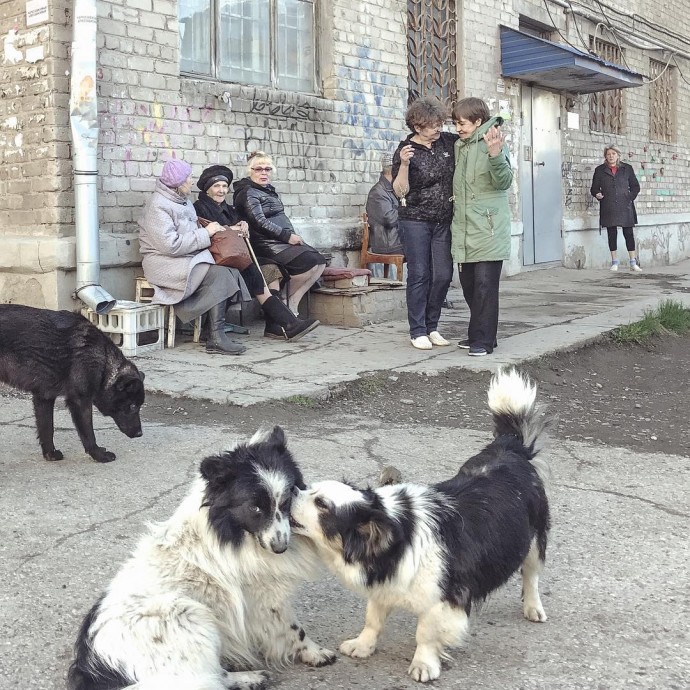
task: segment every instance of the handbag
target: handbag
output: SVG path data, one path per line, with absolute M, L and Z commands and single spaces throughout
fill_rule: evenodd
M 238 235 L 237 231 L 226 225 L 225 230 L 215 233 L 211 238 L 211 243 L 209 249 L 217 265 L 235 268 L 241 271 L 245 269 L 253 262 L 249 252 L 245 239 Z M 199 217 L 198 222 L 201 227 L 206 227 L 211 221 Z

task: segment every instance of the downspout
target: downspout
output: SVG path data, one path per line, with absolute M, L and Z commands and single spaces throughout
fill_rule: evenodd
M 96 0 L 74 0 L 70 95 L 69 107 L 72 142 L 72 152 L 74 176 L 76 245 L 77 262 L 75 295 L 89 307 L 100 314 L 108 313 L 115 305 L 116 301 L 100 284 L 100 257 L 97 192 L 97 149 L 99 129 L 96 96 L 96 57 L 97 9 Z

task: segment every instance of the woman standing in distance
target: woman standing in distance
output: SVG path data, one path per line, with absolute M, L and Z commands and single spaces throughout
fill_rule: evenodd
M 452 183 L 454 164 L 454 145 L 458 135 L 441 131 L 448 114 L 444 105 L 436 98 L 424 97 L 414 101 L 408 108 L 405 121 L 412 133 L 398 147 L 393 158 L 393 188 L 400 201 L 398 212 L 399 227 L 408 269 L 406 295 L 411 344 L 418 349 L 429 350 L 434 346 L 447 346 L 451 344 L 439 332 L 438 327 L 441 311 L 452 277 L 451 239 L 450 226 L 453 212 Z
M 611 253 L 611 271 L 617 271 L 619 266 L 617 255 L 617 240 L 618 226 L 622 227 L 624 237 L 629 256 L 630 271 L 641 272 L 636 260 L 633 227 L 638 221 L 634 201 L 640 192 L 640 186 L 632 167 L 628 164 L 620 161 L 620 150 L 612 145 L 608 145 L 604 150 L 605 163 L 595 169 L 590 192 L 600 203 L 600 216 L 599 225 L 607 229 L 609 249 Z

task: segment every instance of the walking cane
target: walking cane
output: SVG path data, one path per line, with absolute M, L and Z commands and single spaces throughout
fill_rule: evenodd
M 267 290 L 270 292 L 270 289 L 265 278 L 253 249 L 250 243 L 248 237 L 242 236 L 246 245 L 253 262 L 256 266 L 260 273 L 264 284 Z

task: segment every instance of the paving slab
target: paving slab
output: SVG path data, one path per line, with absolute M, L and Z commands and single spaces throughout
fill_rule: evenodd
M 501 281 L 501 311 L 498 349 L 487 357 L 469 357 L 466 350 L 456 348 L 456 342 L 466 337 L 468 311 L 458 286 L 451 287 L 448 298 L 453 307 L 443 310 L 440 329 L 453 345 L 422 352 L 410 346 L 406 321 L 395 321 L 356 328 L 322 326 L 295 343 L 270 340 L 263 337 L 263 325 L 259 320 L 250 324 L 250 334 L 231 336 L 247 345 L 247 351 L 241 356 L 207 355 L 202 345 L 180 338 L 175 348 L 146 354 L 135 359 L 146 375 L 147 391 L 242 406 L 299 396 L 323 399 L 342 384 L 374 372 L 437 372 L 457 367 L 473 370 L 494 370 L 499 366 L 516 364 L 554 352 L 578 347 L 619 326 L 639 320 L 647 310 L 656 308 L 662 300 L 671 298 L 690 306 L 690 260 L 671 266 L 655 268 L 641 274 L 558 268 L 527 271 Z

